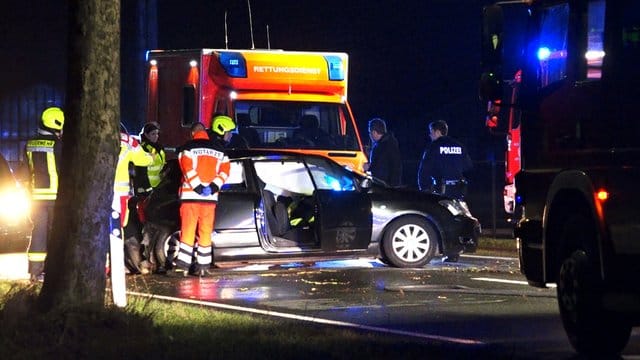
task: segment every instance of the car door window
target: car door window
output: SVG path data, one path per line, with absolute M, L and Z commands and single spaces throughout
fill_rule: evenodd
M 267 160 L 265 161 L 257 161 L 254 165 L 258 178 L 265 184 L 265 188 L 273 192 L 274 194 L 279 195 L 290 193 L 311 196 L 314 191 L 314 187 L 304 163 L 300 160 Z
M 221 189 L 221 192 L 242 192 L 246 190 L 246 185 L 244 169 L 242 163 L 238 161 L 234 161 L 229 164 L 231 165 L 230 170 L 229 176 L 224 184 Z
M 340 166 L 326 159 L 313 157 L 307 159 L 307 164 L 317 188 L 323 190 L 348 191 L 356 191 L 355 181 L 349 172 Z

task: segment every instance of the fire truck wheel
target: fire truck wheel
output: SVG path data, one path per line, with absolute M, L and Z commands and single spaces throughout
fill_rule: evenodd
M 628 342 L 631 332 L 631 325 L 621 317 L 607 311 L 603 308 L 602 299 L 602 292 L 596 271 L 586 252 L 578 249 L 563 261 L 560 270 L 557 283 L 557 295 L 562 322 L 571 344 L 578 352 L 583 354 L 604 356 L 619 354 Z
M 437 233 L 433 226 L 423 218 L 416 216 L 407 216 L 396 220 L 388 226 L 383 237 L 382 249 L 383 259 L 388 260 L 391 265 L 402 268 L 422 267 L 428 263 L 434 256 L 438 242 Z

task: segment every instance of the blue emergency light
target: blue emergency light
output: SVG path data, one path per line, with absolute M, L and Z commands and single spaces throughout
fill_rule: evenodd
M 329 80 L 338 81 L 343 81 L 345 78 L 345 71 L 344 67 L 343 58 L 339 56 L 331 55 L 323 56 L 327 62 Z
M 225 71 L 230 77 L 241 78 L 246 78 L 247 74 L 246 61 L 242 55 L 242 54 L 235 52 L 219 52 L 219 59 L 222 66 Z
M 548 60 L 551 54 L 551 52 L 549 48 L 547 47 L 541 47 L 540 49 L 539 47 L 537 54 L 538 60 L 543 61 Z

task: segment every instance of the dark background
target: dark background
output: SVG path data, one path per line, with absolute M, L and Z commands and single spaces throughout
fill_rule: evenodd
M 483 106 L 477 98 L 477 84 L 480 72 L 480 31 L 483 0 L 340 1 L 336 0 L 251 0 L 251 20 L 246 0 L 122 0 L 122 90 L 121 109 L 122 121 L 136 134 L 142 125 L 145 78 L 144 56 L 147 49 L 210 48 L 264 48 L 307 51 L 336 51 L 349 53 L 349 101 L 365 141 L 367 121 L 373 117 L 382 117 L 399 140 L 404 159 L 404 183 L 415 187 L 418 160 L 427 141 L 426 125 L 437 118 L 449 122 L 450 134 L 466 144 L 476 167 L 469 175 L 472 182 L 469 203 L 485 225 L 491 227 L 494 213 L 501 219 L 502 157 L 503 139 L 489 134 L 484 126 Z M 35 132 L 40 113 L 47 105 L 65 106 L 67 1 L 61 0 L 2 0 L 0 4 L 0 47 L 2 51 L 0 79 L 0 133 L 2 153 L 13 162 L 21 160 L 20 149 L 26 139 Z M 491 216 L 484 214 L 490 206 Z M 225 42 L 225 11 L 227 35 Z

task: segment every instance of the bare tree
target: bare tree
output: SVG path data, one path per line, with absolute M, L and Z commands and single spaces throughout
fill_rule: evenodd
M 69 55 L 66 116 L 63 139 L 63 156 L 64 164 L 60 170 L 60 184 L 55 209 L 53 230 L 48 245 L 48 252 L 45 264 L 45 281 L 39 297 L 39 304 L 44 311 L 60 308 L 104 308 L 106 279 L 105 264 L 109 241 L 109 222 L 115 170 L 119 150 L 120 86 L 120 0 L 69 0 Z

